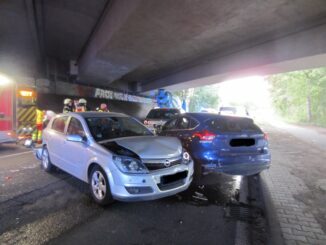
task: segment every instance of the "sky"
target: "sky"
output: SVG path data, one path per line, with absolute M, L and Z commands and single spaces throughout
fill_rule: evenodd
M 249 114 L 257 119 L 267 120 L 271 119 L 275 117 L 274 111 L 272 107 L 268 81 L 264 77 L 260 76 L 253 76 L 232 80 L 226 81 L 218 84 L 218 94 L 220 99 L 219 106 L 228 106 L 233 105 L 242 106 L 246 106 L 246 108 L 249 112 Z
M 224 105 L 224 106 L 236 103 L 236 104 L 240 104 L 244 105 L 250 103 L 248 104 L 253 104 L 259 107 L 265 107 L 270 105 L 270 99 L 268 83 L 262 76 L 251 76 L 253 77 L 248 77 L 232 80 L 226 81 L 218 84 L 219 97 L 221 102 L 220 105 Z

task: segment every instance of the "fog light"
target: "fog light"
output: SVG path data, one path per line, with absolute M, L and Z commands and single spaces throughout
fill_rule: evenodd
M 125 187 L 127 191 L 131 194 L 143 194 L 152 193 L 153 191 L 151 187 Z

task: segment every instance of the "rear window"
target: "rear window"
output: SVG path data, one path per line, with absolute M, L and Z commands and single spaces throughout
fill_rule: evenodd
M 181 112 L 177 109 L 152 109 L 147 116 L 148 119 L 164 119 L 168 120 L 173 118 L 174 117 L 179 115 L 180 113 Z
M 231 132 L 250 131 L 256 131 L 260 133 L 262 132 L 258 126 L 254 124 L 253 120 L 245 118 L 229 117 L 231 118 L 217 118 L 209 120 L 206 123 L 208 129 L 213 131 L 226 132 Z

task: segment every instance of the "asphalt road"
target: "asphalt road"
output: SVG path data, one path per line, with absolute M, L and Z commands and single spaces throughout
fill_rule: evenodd
M 239 202 L 239 192 L 243 194 L 243 189 L 239 187 L 239 179 L 215 174 L 206 176 L 200 185 L 194 185 L 187 191 L 178 195 L 150 202 L 125 203 L 117 202 L 105 208 L 100 207 L 93 203 L 90 198 L 87 185 L 75 178 L 59 170 L 50 174 L 43 171 L 31 151 L 23 147 L 14 145 L 1 145 L 0 150 L 0 244 L 159 244 L 234 244 L 238 234 L 237 228 L 240 220 L 250 226 L 249 230 L 250 244 L 265 244 L 269 237 L 264 205 L 261 201 L 261 194 L 259 177 L 248 179 L 249 195 Z M 325 217 L 325 196 L 318 183 L 325 178 L 326 171 L 324 162 L 325 156 L 325 148 L 323 143 L 326 139 L 325 130 L 314 128 L 262 125 L 269 135 L 273 163 L 288 167 L 291 173 L 302 180 L 310 190 L 304 191 L 295 197 L 306 204 L 311 210 L 324 229 L 326 229 Z M 248 210 L 254 210 L 254 215 L 248 215 Z M 249 200 L 247 204 L 242 204 L 243 200 Z M 262 192 L 268 192 L 267 188 Z
M 87 185 L 75 178 L 59 170 L 51 174 L 44 172 L 30 150 L 20 146 L 12 145 L 1 145 L 0 153 L 0 244 L 40 244 L 44 243 L 57 244 L 193 244 L 234 244 L 236 233 L 236 222 L 241 219 L 240 214 L 231 211 L 242 205 L 238 202 L 240 178 L 229 177 L 216 174 L 206 176 L 200 185 L 194 185 L 187 191 L 178 195 L 155 201 L 147 202 L 127 203 L 117 202 L 105 208 L 100 207 L 93 203 L 90 198 Z

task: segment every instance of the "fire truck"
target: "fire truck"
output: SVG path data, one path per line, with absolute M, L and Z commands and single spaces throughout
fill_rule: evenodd
M 19 85 L 13 83 L 0 86 L 0 143 L 12 143 L 17 142 L 21 140 L 31 138 L 33 133 L 36 129 L 36 105 L 37 93 L 35 88 L 29 86 Z

